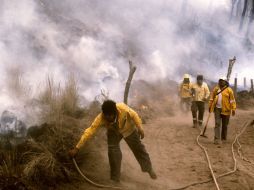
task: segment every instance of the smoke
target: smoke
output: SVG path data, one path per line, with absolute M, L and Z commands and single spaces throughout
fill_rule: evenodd
M 88 100 L 93 100 L 96 95 L 100 94 L 101 89 L 107 90 L 110 97 L 118 101 L 122 101 L 125 82 L 128 76 L 128 60 L 132 60 L 138 67 L 135 78 L 150 81 L 165 79 L 179 80 L 185 72 L 193 75 L 202 74 L 209 80 L 215 80 L 222 75 L 226 75 L 229 57 L 237 56 L 237 62 L 233 70 L 232 77 L 237 73 L 239 77 L 254 77 L 252 71 L 254 66 L 251 61 L 253 57 L 253 44 L 254 36 L 251 32 L 247 41 L 245 34 L 238 31 L 238 20 L 229 21 L 230 9 L 230 1 L 214 0 L 209 1 L 197 0 L 169 1 L 161 0 L 140 0 L 136 1 L 132 0 L 121 1 L 113 0 L 102 1 L 96 0 L 76 0 L 72 1 L 64 0 L 60 2 L 56 0 L 1 0 L 0 7 L 0 83 L 1 87 L 0 94 L 0 101 L 4 108 L 14 104 L 13 96 L 8 90 L 8 70 L 12 67 L 22 69 L 24 83 L 31 89 L 30 98 L 37 94 L 47 75 L 51 75 L 62 84 L 70 73 L 74 73 L 79 81 L 81 94 Z

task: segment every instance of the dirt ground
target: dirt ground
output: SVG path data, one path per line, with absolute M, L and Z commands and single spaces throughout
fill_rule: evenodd
M 158 180 L 151 180 L 147 173 L 142 173 L 139 166 L 132 153 L 124 141 L 121 142 L 121 147 L 123 154 L 122 169 L 122 173 L 120 186 L 127 190 L 138 190 L 142 189 L 151 190 L 168 190 L 186 185 L 193 182 L 205 180 L 211 177 L 205 157 L 204 152 L 196 145 L 196 138 L 199 133 L 198 129 L 192 128 L 192 119 L 190 113 L 186 115 L 179 113 L 173 116 L 164 115 L 148 121 L 144 126 L 146 136 L 143 142 L 150 154 L 153 165 L 158 176 Z M 236 131 L 240 129 L 245 122 L 254 119 L 254 110 L 238 110 L 236 116 L 231 119 L 229 127 L 228 141 L 220 147 L 213 144 L 213 132 L 214 120 L 212 116 L 208 127 L 207 134 L 208 138 L 201 138 L 201 143 L 206 146 L 216 175 L 232 170 L 234 165 L 231 152 L 231 144 L 234 139 Z M 254 190 L 254 166 L 240 159 L 236 152 L 237 157 L 238 169 L 236 173 L 218 180 L 220 188 L 224 190 Z M 81 167 L 90 178 L 99 183 L 112 184 L 109 179 L 109 167 L 107 157 L 107 152 L 106 137 L 93 154 L 99 154 L 101 158 L 91 162 L 92 166 Z M 241 137 L 240 141 L 243 147 L 243 155 L 254 162 L 254 127 L 249 127 Z M 88 184 L 84 181 L 65 185 L 58 189 L 80 189 L 93 190 L 98 189 Z M 213 182 L 191 187 L 187 189 L 204 190 L 215 190 L 216 188 Z M 89 154 L 84 154 L 81 158 L 89 160 Z M 97 141 L 96 137 L 91 141 Z M 100 132 L 105 134 L 105 131 Z M 207 112 L 205 118 L 207 118 Z

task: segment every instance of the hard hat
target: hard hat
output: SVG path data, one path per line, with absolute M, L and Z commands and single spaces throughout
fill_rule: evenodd
M 185 78 L 190 79 L 190 78 L 189 74 L 184 74 L 183 78 Z
M 227 77 L 223 76 L 224 77 L 220 77 L 219 80 L 222 80 L 227 82 Z

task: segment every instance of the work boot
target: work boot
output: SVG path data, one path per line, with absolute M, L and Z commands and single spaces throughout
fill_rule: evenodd
M 111 180 L 115 183 L 119 183 L 120 181 L 120 179 L 116 177 L 111 177 Z
M 154 170 L 151 168 L 150 172 L 149 170 L 148 172 L 151 178 L 153 179 L 157 179 L 157 176 Z
M 198 123 L 197 122 L 196 120 L 193 120 L 193 128 L 196 128 Z
M 193 123 L 193 128 L 197 128 L 198 126 L 198 124 L 197 123 Z
M 217 139 L 214 139 L 214 144 L 217 145 L 221 145 L 222 144 L 221 140 Z

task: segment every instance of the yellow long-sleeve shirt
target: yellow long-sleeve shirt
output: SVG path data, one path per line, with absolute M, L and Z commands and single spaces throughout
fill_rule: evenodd
M 208 86 L 204 81 L 203 83 L 200 87 L 198 84 L 192 84 L 191 88 L 194 90 L 194 94 L 193 101 L 203 101 L 209 98 L 210 94 L 210 92 Z
M 234 110 L 236 110 L 236 102 L 234 96 L 233 90 L 229 87 L 228 87 L 222 91 L 221 94 L 222 98 L 221 99 L 221 103 L 222 115 L 231 115 L 231 111 Z M 217 102 L 218 104 L 218 98 L 219 100 L 217 93 L 221 91 L 220 90 L 219 86 L 216 86 L 213 91 L 212 96 L 211 94 L 210 100 L 209 107 L 212 112 L 216 106 Z
M 190 98 L 192 97 L 191 88 L 192 84 L 190 83 L 184 83 L 182 82 L 179 86 L 179 87 L 178 91 L 179 89 L 179 94 L 181 98 Z
M 136 112 L 125 104 L 123 103 L 119 103 L 115 106 L 117 106 L 118 113 L 117 120 L 117 130 L 124 136 L 122 137 L 126 137 L 133 133 L 136 129 L 136 127 L 142 129 L 142 122 L 140 118 Z M 103 113 L 100 113 L 95 119 L 89 128 L 86 129 L 80 139 L 76 146 L 76 148 L 80 149 L 86 142 L 89 138 L 91 138 L 99 127 L 113 128 L 114 126 L 106 121 L 103 115 Z

